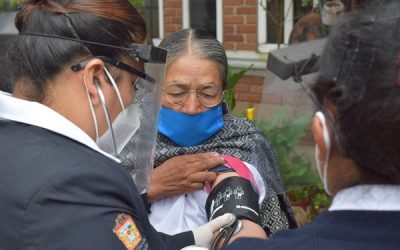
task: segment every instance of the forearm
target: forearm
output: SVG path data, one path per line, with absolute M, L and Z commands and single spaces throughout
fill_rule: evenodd
M 250 237 L 266 239 L 267 237 L 265 230 L 259 225 L 256 223 L 252 221 L 245 219 L 241 219 L 242 225 L 242 227 L 240 231 L 234 235 L 232 237 L 229 241 L 229 243 L 240 237 Z M 212 187 L 214 187 L 223 180 L 230 177 L 235 176 L 239 176 L 237 173 L 233 172 L 229 173 L 225 173 L 218 175 L 217 180 L 213 183 Z

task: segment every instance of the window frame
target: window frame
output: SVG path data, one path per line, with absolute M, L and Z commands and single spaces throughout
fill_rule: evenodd
M 258 47 L 258 51 L 262 53 L 266 53 L 270 51 L 278 48 L 278 43 L 267 43 L 267 12 L 263 6 L 267 6 L 267 0 L 258 0 L 257 3 L 258 16 L 257 21 Z M 291 2 L 295 0 L 284 0 L 284 15 L 286 16 L 284 26 L 284 42 L 279 46 L 283 47 L 287 46 L 292 28 L 293 28 L 294 10 L 294 4 Z
M 223 0 L 216 0 L 216 37 L 218 41 L 222 43 L 223 41 Z M 182 0 L 182 24 L 183 28 L 189 28 L 190 26 L 190 10 L 189 1 L 187 0 Z
M 153 38 L 152 41 L 155 46 L 158 46 L 160 42 L 161 42 L 164 37 L 165 33 L 164 32 L 164 0 L 158 0 L 158 21 L 159 37 L 157 38 Z

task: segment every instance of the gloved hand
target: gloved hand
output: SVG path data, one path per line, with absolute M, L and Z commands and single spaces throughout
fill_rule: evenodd
M 209 222 L 204 225 L 192 230 L 194 237 L 196 247 L 197 246 L 203 246 L 208 248 L 211 244 L 212 241 L 214 237 L 214 233 L 221 228 L 230 225 L 234 222 L 235 218 L 234 214 L 228 213 L 227 213 L 221 216 L 220 216 Z

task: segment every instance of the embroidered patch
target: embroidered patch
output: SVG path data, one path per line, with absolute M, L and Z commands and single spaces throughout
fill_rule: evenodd
M 116 224 L 113 230 L 113 231 L 123 243 L 128 250 L 132 250 L 136 248 L 137 245 L 141 242 L 142 238 L 142 237 L 133 220 L 132 217 L 126 214 L 119 214 L 116 219 Z

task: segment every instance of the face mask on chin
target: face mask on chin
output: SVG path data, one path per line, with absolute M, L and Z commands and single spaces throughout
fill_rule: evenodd
M 198 145 L 218 132 L 223 127 L 224 123 L 222 116 L 222 105 L 217 106 L 199 114 L 191 115 L 175 111 L 165 107 L 161 107 L 159 118 L 158 131 L 162 134 L 167 137 L 180 146 L 186 147 Z
M 320 151 L 318 145 L 315 145 L 315 158 L 318 172 L 320 177 L 324 184 L 324 188 L 327 194 L 331 194 L 329 190 L 328 180 L 327 176 L 329 159 L 331 147 L 330 136 L 327 128 L 325 115 L 322 112 L 318 111 L 315 115 L 320 121 L 322 125 L 323 131 L 323 138 L 326 151 L 325 158 L 323 162 L 320 161 Z

